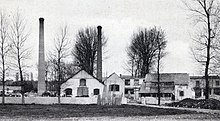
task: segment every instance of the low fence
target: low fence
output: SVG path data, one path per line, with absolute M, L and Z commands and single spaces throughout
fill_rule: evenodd
M 61 97 L 61 104 L 97 104 L 97 97 Z M 25 104 L 57 104 L 58 102 L 58 97 L 25 97 Z M 14 104 L 21 104 L 22 102 L 22 98 L 20 97 L 5 97 L 5 103 Z M 2 103 L 2 97 L 0 97 L 0 103 Z
M 142 97 L 141 99 L 141 103 L 144 104 L 158 104 L 158 98 L 154 97 Z M 161 97 L 160 104 L 170 103 L 173 102 L 170 98 L 170 100 L 166 98 Z

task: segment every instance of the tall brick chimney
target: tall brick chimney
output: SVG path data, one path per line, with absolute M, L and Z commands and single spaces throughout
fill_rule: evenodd
M 97 80 L 98 78 L 101 82 L 102 80 L 102 40 L 101 35 L 102 37 L 101 33 L 103 33 L 101 31 L 102 27 L 100 26 L 97 27 L 98 31 L 98 40 L 97 55 Z
M 41 96 L 43 92 L 44 93 L 46 91 L 45 78 L 45 60 L 44 45 L 44 18 L 39 18 L 39 51 L 38 66 L 38 95 Z

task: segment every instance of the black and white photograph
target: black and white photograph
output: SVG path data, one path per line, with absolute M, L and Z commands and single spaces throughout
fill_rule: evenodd
M 0 0 L 0 121 L 149 121 L 201 121 L 220 121 L 220 0 Z

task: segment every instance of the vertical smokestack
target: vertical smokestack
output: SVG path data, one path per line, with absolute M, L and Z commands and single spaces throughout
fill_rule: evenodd
M 98 31 L 98 41 L 97 56 L 97 77 L 101 82 L 102 80 L 102 40 L 101 35 L 102 37 L 101 33 L 103 33 L 101 31 L 102 27 L 100 26 L 97 27 Z
M 39 56 L 38 60 L 39 58 L 38 63 L 38 95 L 42 95 L 42 93 L 46 91 L 45 80 L 45 61 L 44 46 L 44 18 L 39 18 Z

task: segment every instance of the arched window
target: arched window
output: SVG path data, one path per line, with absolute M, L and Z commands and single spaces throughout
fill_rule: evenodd
M 68 89 L 65 89 L 66 96 L 68 96 L 72 95 L 72 89 L 70 88 L 66 88 Z
M 119 91 L 119 88 L 120 86 L 116 84 L 111 84 L 113 85 L 109 85 L 109 91 Z
M 94 89 L 93 91 L 94 95 L 99 95 L 99 89 Z
M 80 86 L 86 86 L 86 79 L 80 79 Z

